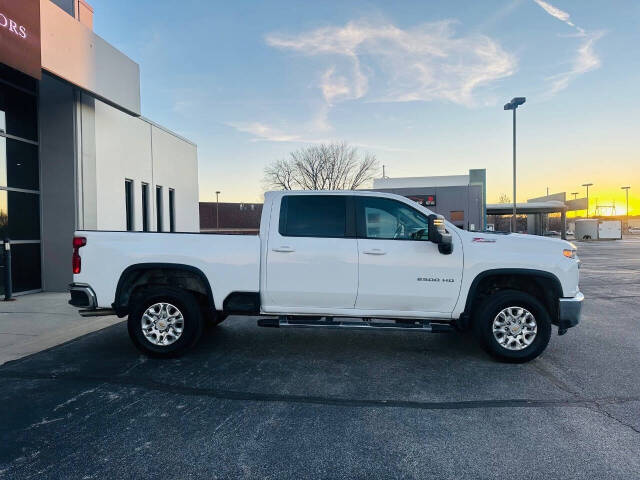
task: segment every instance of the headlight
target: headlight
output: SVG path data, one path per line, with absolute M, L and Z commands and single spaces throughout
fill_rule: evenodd
M 564 249 L 563 252 L 563 254 L 566 258 L 575 259 L 576 257 L 577 250 L 575 249 Z

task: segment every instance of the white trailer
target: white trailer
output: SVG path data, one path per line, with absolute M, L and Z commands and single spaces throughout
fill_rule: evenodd
M 594 240 L 598 239 L 598 219 L 579 219 L 575 221 L 575 240 Z
M 601 240 L 622 239 L 622 222 L 619 220 L 610 220 L 608 221 L 600 221 L 598 224 L 598 238 Z

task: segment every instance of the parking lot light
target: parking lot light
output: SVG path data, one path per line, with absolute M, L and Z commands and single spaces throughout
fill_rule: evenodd
M 514 97 L 511 101 L 504 105 L 504 110 L 513 110 L 513 199 L 512 232 L 517 232 L 516 191 L 516 109 L 525 103 L 526 99 L 525 97 Z

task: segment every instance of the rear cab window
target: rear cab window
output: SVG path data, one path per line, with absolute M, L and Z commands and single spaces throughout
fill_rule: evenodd
M 279 229 L 280 235 L 294 237 L 310 237 L 341 238 L 354 237 L 353 202 L 351 197 L 344 195 L 287 195 L 282 198 L 280 210 Z

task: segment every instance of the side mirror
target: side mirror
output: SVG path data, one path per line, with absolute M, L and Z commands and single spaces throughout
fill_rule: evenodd
M 441 215 L 431 214 L 428 218 L 428 223 L 429 227 L 428 234 L 429 241 L 438 245 L 439 252 L 443 254 L 448 254 L 452 253 L 453 247 L 452 238 L 451 234 L 446 231 L 444 217 Z

